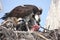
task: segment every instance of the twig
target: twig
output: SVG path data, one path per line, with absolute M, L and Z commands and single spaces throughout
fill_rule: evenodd
M 58 40 L 56 31 L 54 30 L 55 39 Z
M 36 32 L 33 33 L 37 34 L 40 38 L 41 37 L 46 40 L 50 40 L 49 39 L 45 37 L 41 34 Z

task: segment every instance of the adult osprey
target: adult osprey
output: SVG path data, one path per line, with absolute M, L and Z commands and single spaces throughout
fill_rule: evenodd
M 33 5 L 24 5 L 24 6 L 18 6 L 14 8 L 10 13 L 6 13 L 4 17 L 2 17 L 3 20 L 6 20 L 7 18 L 14 18 L 15 17 L 17 18 L 18 22 L 17 24 L 18 24 L 17 30 L 18 28 L 21 28 L 23 30 L 25 29 L 26 30 L 26 28 L 29 29 L 30 27 L 36 23 L 33 23 L 34 22 L 34 16 L 36 20 L 38 18 L 38 20 L 39 20 L 39 16 L 38 15 L 42 14 L 42 9 L 38 9 L 36 6 Z M 26 24 L 22 26 L 22 23 L 24 24 L 24 22 L 20 20 L 18 20 L 19 18 L 23 18 L 26 23 L 28 23 L 28 26 L 30 26 L 30 27 L 27 28 L 27 24 Z M 38 21 L 38 25 L 40 21 Z M 21 26 L 23 27 L 21 28 Z M 21 23 L 21 22 L 23 22 Z M 25 26 L 26 25 L 26 27 Z M 36 16 L 35 16 L 36 15 Z M 33 18 L 33 19 L 32 19 Z M 19 21 L 20 21 L 20 22 Z M 33 22 L 32 21 L 33 21 Z M 21 25 L 20 24 L 21 24 Z M 31 25 L 31 26 L 30 25 Z M 35 29 L 36 29 L 36 28 Z

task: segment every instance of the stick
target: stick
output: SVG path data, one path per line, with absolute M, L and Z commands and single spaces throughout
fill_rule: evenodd
M 33 33 L 37 34 L 40 38 L 41 37 L 46 40 L 50 40 L 48 39 L 42 35 L 36 32 Z

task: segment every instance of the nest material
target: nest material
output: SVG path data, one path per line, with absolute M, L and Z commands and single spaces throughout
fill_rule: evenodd
M 10 30 L 4 27 L 5 26 L 0 26 L 0 40 L 60 40 L 60 35 L 58 30 L 54 30 L 47 32 L 42 33 L 44 32 L 36 32 L 30 33 L 26 31 L 16 31 Z

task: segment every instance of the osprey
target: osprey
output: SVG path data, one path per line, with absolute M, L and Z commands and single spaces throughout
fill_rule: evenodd
M 23 31 L 26 30 L 26 31 L 29 30 L 29 28 L 33 28 L 31 27 L 33 25 L 35 24 L 34 19 L 36 21 L 36 23 L 38 23 L 39 26 L 39 23 L 40 21 L 39 21 L 39 15 L 41 15 L 42 14 L 42 9 L 38 9 L 36 6 L 33 5 L 23 5 L 23 6 L 18 6 L 14 8 L 11 12 L 5 14 L 4 17 L 2 17 L 3 20 L 6 20 L 7 18 L 14 18 L 14 17 L 17 18 L 17 27 L 16 26 L 17 30 L 20 30 L 21 29 L 21 32 L 23 30 Z M 35 28 L 35 25 L 33 29 L 37 29 L 38 27 L 37 25 L 36 28 Z M 27 27 L 25 27 L 26 25 Z M 21 19 L 21 18 L 23 18 Z M 22 20 L 22 19 L 24 19 Z M 19 20 L 20 19 L 20 20 Z M 24 21 L 23 21 L 24 20 Z M 24 24 L 24 25 L 23 24 Z M 23 25 L 23 26 L 22 25 Z M 31 25 L 31 26 L 30 25 Z M 21 26 L 22 26 L 22 27 Z M 28 27 L 29 26 L 29 27 Z M 22 28 L 23 27 L 23 28 Z

